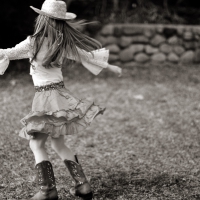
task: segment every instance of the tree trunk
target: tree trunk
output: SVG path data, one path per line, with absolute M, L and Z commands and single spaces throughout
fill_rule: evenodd
M 145 2 L 145 0 L 137 0 L 137 3 L 139 7 L 143 7 Z
M 170 16 L 170 13 L 168 5 L 168 0 L 164 0 L 163 3 L 164 9 L 165 9 L 168 16 Z
M 176 4 L 177 6 L 183 2 L 183 0 L 177 0 Z
M 121 7 L 121 14 L 122 20 L 126 20 L 128 8 L 129 2 L 129 0 L 123 0 L 123 4 L 119 7 Z
M 115 14 L 119 9 L 119 0 L 113 0 L 113 10 Z

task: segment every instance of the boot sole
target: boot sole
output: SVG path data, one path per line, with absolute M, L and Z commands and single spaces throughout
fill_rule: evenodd
M 84 195 L 77 195 L 73 193 L 70 191 L 70 193 L 72 196 L 81 198 L 83 200 L 92 200 L 93 198 L 93 193 L 92 192 Z

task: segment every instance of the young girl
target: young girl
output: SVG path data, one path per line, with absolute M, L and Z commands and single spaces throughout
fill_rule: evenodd
M 35 12 L 40 13 L 36 21 L 35 30 L 34 34 L 13 48 L 9 49 L 0 49 L 0 74 L 3 74 L 9 64 L 9 60 L 29 58 L 31 66 L 30 70 L 36 91 L 32 106 L 32 111 L 25 117 L 21 121 L 24 126 L 19 135 L 24 138 L 30 140 L 30 146 L 35 158 L 36 168 L 38 179 L 39 191 L 30 199 L 35 200 L 56 200 L 58 197 L 54 175 L 52 167 L 45 150 L 45 143 L 49 135 L 51 138 L 51 146 L 64 162 L 75 182 L 75 187 L 70 190 L 70 193 L 75 196 L 78 196 L 85 200 L 93 199 L 93 195 L 91 187 L 76 156 L 64 143 L 64 135 L 75 134 L 89 125 L 98 114 L 103 114 L 104 110 L 87 99 L 81 100 L 76 98 L 64 87 L 63 78 L 61 70 L 64 59 L 72 60 L 81 62 L 83 66 L 96 75 L 99 74 L 102 69 L 107 68 L 120 76 L 122 70 L 118 67 L 107 63 L 109 54 L 108 50 L 104 49 L 100 49 L 101 45 L 95 40 L 83 34 L 77 30 L 77 25 L 83 25 L 83 21 L 77 22 L 72 21 L 77 15 L 67 12 L 66 5 L 64 1 L 46 0 L 43 4 L 41 10 L 31 7 Z

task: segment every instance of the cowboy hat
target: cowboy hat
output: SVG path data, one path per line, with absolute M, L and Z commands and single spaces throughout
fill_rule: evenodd
M 60 0 L 45 0 L 42 6 L 41 10 L 36 8 L 32 6 L 30 6 L 33 10 L 39 14 L 45 15 L 51 18 L 53 18 L 59 20 L 68 20 L 76 18 L 76 14 L 68 12 L 67 11 L 67 6 L 65 2 Z

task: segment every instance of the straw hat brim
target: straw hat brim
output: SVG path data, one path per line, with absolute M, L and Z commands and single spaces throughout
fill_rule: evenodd
M 29 7 L 31 8 L 36 12 L 39 14 L 45 15 L 51 18 L 53 18 L 59 20 L 66 20 L 75 19 L 76 18 L 76 14 L 68 12 L 66 13 L 65 18 L 62 18 L 56 17 L 48 13 L 36 8 L 32 6 Z

